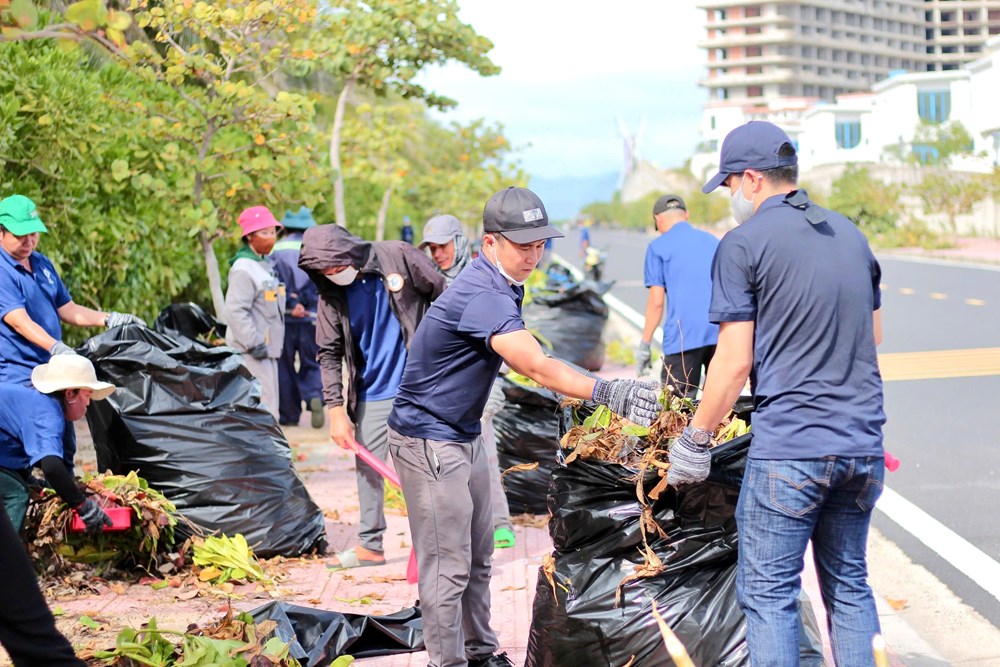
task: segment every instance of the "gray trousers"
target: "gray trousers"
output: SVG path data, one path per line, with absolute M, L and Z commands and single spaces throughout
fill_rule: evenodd
M 379 553 L 383 553 L 383 536 L 386 529 L 384 510 L 385 489 L 383 476 L 356 456 L 356 475 L 358 488 L 360 512 L 359 527 L 359 543 L 365 548 Z M 387 419 L 391 411 L 393 398 L 379 401 L 358 402 L 355 414 L 357 441 L 382 461 L 388 461 L 389 452 Z
M 261 407 L 271 412 L 277 421 L 279 415 L 278 370 L 278 360 L 274 358 L 268 358 L 261 360 L 255 359 L 245 352 L 242 356 L 242 363 L 261 384 Z
M 419 569 L 419 594 L 423 620 L 423 631 L 430 667 L 464 667 L 468 661 L 490 657 L 499 647 L 496 635 L 490 627 L 490 584 L 493 547 L 493 526 L 489 468 L 481 436 L 472 442 L 451 442 L 410 438 L 389 429 L 389 444 L 396 470 L 400 477 L 407 506 L 410 529 Z
M 481 431 L 488 463 L 490 467 L 490 475 L 493 509 L 493 524 L 494 530 L 502 527 L 513 531 L 513 525 L 510 518 L 509 507 L 500 475 L 496 436 L 493 421 L 493 417 L 505 408 L 505 396 L 502 390 L 502 380 L 498 377 L 492 385 L 490 394 L 481 419 Z

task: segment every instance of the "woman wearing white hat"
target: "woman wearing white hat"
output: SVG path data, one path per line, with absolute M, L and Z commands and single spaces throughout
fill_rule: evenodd
M 93 499 L 84 497 L 73 476 L 73 459 L 76 449 L 75 433 L 72 423 L 82 418 L 92 400 L 103 400 L 115 390 L 114 385 L 97 380 L 93 365 L 86 357 L 75 355 L 56 355 L 47 363 L 34 367 L 31 376 L 32 387 L 15 384 L 0 384 L 0 491 L 8 514 L 16 529 L 20 531 L 26 512 L 32 468 L 37 467 L 42 470 L 48 483 L 66 503 L 77 511 L 89 532 L 98 532 L 113 522 Z

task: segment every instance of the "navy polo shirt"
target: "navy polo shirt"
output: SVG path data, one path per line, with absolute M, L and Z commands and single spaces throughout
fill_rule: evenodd
M 374 401 L 391 399 L 395 396 L 402 375 L 407 354 L 400 324 L 391 308 L 390 297 L 379 274 L 363 273 L 345 289 L 347 300 L 351 333 L 354 344 L 359 350 L 360 380 L 356 389 L 359 401 Z
M 720 243 L 712 268 L 713 290 L 709 318 L 716 322 L 754 321 L 755 331 L 751 381 L 754 395 L 753 438 L 749 456 L 756 459 L 808 459 L 829 456 L 857 457 L 882 456 L 883 397 L 873 329 L 873 311 L 881 307 L 880 267 L 863 235 L 850 220 L 830 210 L 812 209 L 822 221 L 812 223 L 806 219 L 807 196 L 804 191 L 769 197 L 746 223 L 728 232 Z
M 666 290 L 666 316 L 663 326 L 663 354 L 669 355 L 717 344 L 718 325 L 709 321 L 708 313 L 711 296 L 711 265 L 718 243 L 717 238 L 705 231 L 696 229 L 686 222 L 678 222 L 649 245 L 646 252 L 644 278 L 646 287 L 660 286 Z
M 489 345 L 493 336 L 526 329 L 521 316 L 522 288 L 510 285 L 484 256 L 480 255 L 471 262 L 431 306 L 418 327 L 411 345 L 402 380 L 388 422 L 394 430 L 409 437 L 447 441 L 472 442 L 481 432 L 481 417 L 493 383 L 503 360 Z
M 62 339 L 60 320 L 57 309 L 71 301 L 70 294 L 49 259 L 37 251 L 29 256 L 30 273 L 5 251 L 0 250 L 0 382 L 28 383 L 31 371 L 37 365 L 48 362 L 50 355 L 48 351 L 29 342 L 3 320 L 11 311 L 24 308 L 31 319 L 57 341 Z
M 0 384 L 0 467 L 17 471 L 27 471 L 46 456 L 55 456 L 64 460 L 71 475 L 73 470 L 73 458 L 76 450 L 75 431 L 65 421 L 61 401 L 53 396 L 42 394 L 33 387 L 13 384 Z

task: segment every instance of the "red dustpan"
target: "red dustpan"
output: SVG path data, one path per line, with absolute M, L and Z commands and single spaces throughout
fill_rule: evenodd
M 388 481 L 392 484 L 401 489 L 401 484 L 395 471 L 355 440 L 351 439 L 349 443 L 358 457 L 364 461 L 374 469 Z M 411 547 L 406 574 L 408 583 L 418 583 L 418 571 L 415 550 Z

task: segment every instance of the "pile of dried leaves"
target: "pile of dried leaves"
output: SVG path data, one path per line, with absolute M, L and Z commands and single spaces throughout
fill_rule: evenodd
M 564 461 L 568 465 L 578 458 L 589 459 L 621 464 L 633 472 L 631 476 L 635 483 L 637 498 L 642 509 L 643 554 L 645 562 L 620 582 L 618 594 L 620 599 L 621 588 L 631 581 L 660 574 L 663 570 L 662 562 L 649 545 L 648 535 L 667 536 L 654 519 L 653 504 L 667 488 L 668 455 L 671 447 L 693 416 L 695 405 L 689 400 L 673 396 L 666 387 L 659 398 L 663 409 L 657 419 L 648 427 L 641 427 L 615 414 L 604 406 L 598 406 L 596 410 L 581 420 L 580 409 L 584 402 L 569 399 L 563 404 L 573 409 L 575 426 L 562 436 L 560 445 L 570 451 Z M 749 432 L 749 426 L 732 412 L 723 421 L 712 438 L 712 447 Z M 549 573 L 550 583 L 555 586 Z
M 26 521 L 26 535 L 33 536 L 28 545 L 28 550 L 38 569 L 45 575 L 69 575 L 82 564 L 102 575 L 112 568 L 137 569 L 150 573 L 166 574 L 182 567 L 185 560 L 186 544 L 175 550 L 175 527 L 181 518 L 173 504 L 160 493 L 150 487 L 146 481 L 132 472 L 127 475 L 87 475 L 83 481 L 87 493 L 104 507 L 120 506 L 132 509 L 132 525 L 127 530 L 100 533 L 93 535 L 70 530 L 73 512 L 51 489 L 44 490 L 36 501 L 31 504 Z
M 154 617 L 140 629 L 126 628 L 120 631 L 114 649 L 91 652 L 81 656 L 91 665 L 110 665 L 120 667 L 133 667 L 138 665 L 202 667 L 298 667 L 302 663 L 288 655 L 289 644 L 273 635 L 278 623 L 270 619 L 256 625 L 249 614 L 244 613 L 234 616 L 231 607 L 222 621 L 204 628 L 193 625 L 182 632 L 158 628 Z

